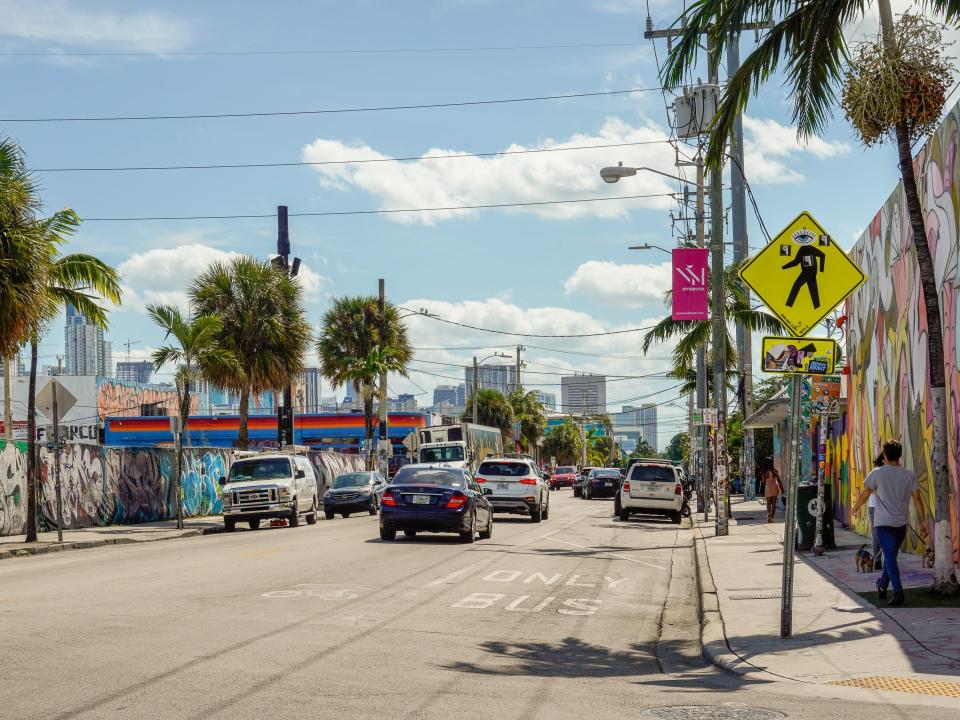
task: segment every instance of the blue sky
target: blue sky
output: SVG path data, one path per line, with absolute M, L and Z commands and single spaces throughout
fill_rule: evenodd
M 647 4 L 630 0 L 464 0 L 296 2 L 112 2 L 105 0 L 0 0 L 0 52 L 56 55 L 4 55 L 5 118 L 286 111 L 479 100 L 658 87 L 654 47 L 642 38 Z M 566 100 L 436 109 L 275 117 L 134 122 L 0 123 L 0 132 L 21 142 L 33 168 L 349 160 L 650 141 L 633 147 L 478 158 L 340 166 L 150 172 L 41 172 L 47 209 L 71 206 L 86 218 L 155 216 L 265 214 L 286 203 L 291 213 L 526 202 L 675 192 L 679 187 L 647 174 L 608 187 L 598 178 L 599 167 L 619 161 L 674 171 L 662 94 L 649 92 Z M 627 251 L 628 243 L 671 244 L 670 199 L 652 198 L 522 209 L 403 215 L 290 218 L 293 251 L 302 258 L 310 316 L 316 322 L 333 295 L 376 293 L 377 277 L 385 277 L 389 297 L 397 303 L 477 326 L 545 334 L 571 334 L 648 326 L 665 313 L 660 298 L 670 276 L 662 255 Z M 746 172 L 771 232 L 806 208 L 847 247 L 894 187 L 898 172 L 893 148 L 861 149 L 840 117 L 826 136 L 805 147 L 796 143 L 782 86 L 771 82 L 748 108 Z M 119 360 L 125 340 L 140 340 L 132 355 L 142 357 L 163 340 L 143 313 L 144 302 L 182 302 L 184 285 L 208 262 L 232 252 L 268 255 L 276 245 L 274 220 L 86 222 L 69 249 L 94 253 L 123 270 L 128 291 L 108 330 Z M 665 369 L 669 347 L 639 359 L 642 332 L 582 340 L 523 340 L 552 350 L 528 350 L 528 385 L 559 393 L 559 372 L 576 369 L 637 376 Z M 417 317 L 409 323 L 417 348 L 478 347 L 478 355 L 515 346 L 518 338 L 480 333 Z M 392 378 L 391 393 L 412 391 L 428 404 L 433 386 L 463 372 L 437 363 L 464 364 L 474 350 L 420 350 L 411 379 Z M 176 55 L 184 51 L 373 50 L 607 43 L 606 47 L 454 52 L 394 52 L 297 55 Z M 670 381 L 646 379 L 609 383 L 608 400 L 673 401 Z M 681 428 L 685 404 L 662 407 L 660 444 Z M 654 1 L 651 9 L 656 26 L 667 26 L 680 12 L 680 4 Z M 63 350 L 61 326 L 54 327 L 41 347 L 45 365 Z M 69 53 L 144 52 L 139 56 L 88 56 Z M 752 221 L 751 246 L 762 240 Z

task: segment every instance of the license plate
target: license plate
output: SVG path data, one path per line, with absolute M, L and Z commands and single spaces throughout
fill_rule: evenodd
M 510 486 L 509 487 L 509 483 L 503 482 L 498 482 L 497 485 L 497 489 L 500 490 L 508 490 Z
M 657 492 L 658 488 L 658 486 L 654 484 L 648 486 L 648 491 L 653 493 Z
M 605 482 L 604 485 L 606 487 L 612 487 L 612 482 Z
M 427 495 L 412 495 L 412 502 L 415 504 L 430 504 L 431 500 L 431 496 Z

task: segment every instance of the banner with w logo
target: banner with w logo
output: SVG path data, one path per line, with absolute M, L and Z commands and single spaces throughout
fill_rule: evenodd
M 677 248 L 672 251 L 673 280 L 672 285 L 672 319 L 697 321 L 709 319 L 708 294 L 708 248 Z

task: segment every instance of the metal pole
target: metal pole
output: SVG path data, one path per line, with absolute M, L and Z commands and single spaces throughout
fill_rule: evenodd
M 182 497 L 182 465 L 183 459 L 182 434 L 182 430 L 178 430 L 175 437 L 175 444 L 177 456 L 176 485 L 177 519 L 177 528 L 181 530 L 184 528 L 183 508 Z
M 725 270 L 724 266 L 722 172 L 721 168 L 713 168 L 710 174 L 711 251 L 712 299 L 712 350 L 714 385 L 714 406 L 717 412 L 717 422 L 714 443 L 716 521 L 715 533 L 718 537 L 728 535 L 727 508 L 727 481 L 725 417 L 726 413 L 726 329 L 724 313 L 725 305 Z M 714 84 L 718 82 L 717 62 L 710 62 L 710 82 Z M 712 49 L 712 43 L 708 42 L 708 54 Z
M 799 455 L 800 427 L 802 423 L 801 410 L 802 376 L 798 374 L 792 378 L 790 405 L 790 448 L 786 479 L 787 506 L 784 527 L 783 569 L 781 597 L 781 638 L 792 638 L 792 608 L 794 577 L 794 566 L 797 502 L 797 492 L 799 476 Z
M 379 401 L 379 430 L 378 437 L 379 443 L 380 470 L 383 477 L 388 477 L 389 467 L 389 459 L 388 450 L 389 446 L 388 425 L 388 398 L 387 375 L 385 370 L 380 373 L 379 382 L 380 386 Z M 378 300 L 378 308 L 380 315 L 381 327 L 380 332 L 381 336 L 380 341 L 381 351 L 386 350 L 387 336 L 387 323 L 385 307 L 385 280 L 380 278 L 378 284 L 379 295 Z
M 704 513 L 704 521 L 708 521 L 706 450 L 706 427 L 701 424 L 694 428 L 697 435 L 697 449 L 695 455 L 695 465 L 697 477 L 697 512 Z M 704 166 L 702 156 L 698 155 L 696 165 L 697 185 L 696 208 L 696 230 L 698 247 L 705 247 Z M 701 410 L 707 406 L 707 382 L 705 348 L 701 346 L 696 353 L 696 407 Z
M 478 374 L 478 364 L 476 356 L 473 356 L 473 381 L 472 404 L 472 418 L 473 422 L 479 424 L 477 413 Z
M 582 447 L 582 456 L 581 469 L 587 466 L 587 445 L 586 422 L 586 397 L 587 393 L 585 388 L 581 389 L 582 407 L 581 433 Z
M 731 182 L 731 224 L 734 263 L 738 265 L 749 256 L 749 247 L 746 220 L 746 197 L 745 193 L 742 116 L 738 114 L 735 118 L 730 147 L 732 161 L 730 170 Z M 736 336 L 738 355 L 738 369 L 742 384 L 742 401 L 741 408 L 744 421 L 753 413 L 752 342 L 751 332 L 741 323 L 737 323 Z M 752 429 L 744 427 L 741 461 L 743 480 L 744 500 L 754 500 L 754 434 Z M 727 73 L 729 78 L 740 68 L 739 33 L 733 33 L 727 45 Z M 745 295 L 749 306 L 749 289 L 742 283 L 737 283 Z
M 277 208 L 278 227 L 277 246 L 277 253 L 282 259 L 284 271 L 290 276 L 290 266 L 289 257 L 291 252 L 288 225 L 288 207 L 282 205 Z M 294 414 L 292 384 L 288 382 L 283 390 L 283 402 L 284 410 L 277 421 L 284 424 L 280 436 L 287 441 L 281 444 L 295 445 L 294 430 Z
M 11 358 L 7 356 L 4 360 L 4 427 L 3 436 L 5 440 L 13 440 L 13 424 L 12 401 L 12 380 L 13 376 Z
M 61 481 L 60 474 L 60 444 L 59 421 L 58 392 L 58 385 L 56 380 L 52 384 L 52 402 L 54 445 L 55 461 L 54 465 L 55 473 L 55 487 L 58 542 L 63 543 L 63 533 L 62 529 L 63 525 Z
M 829 415 L 825 412 L 820 412 L 819 417 L 817 465 L 817 500 L 814 551 L 815 555 L 819 556 L 824 554 L 823 539 L 823 526 L 825 506 L 824 500 L 825 488 L 825 463 L 827 436 L 827 424 Z

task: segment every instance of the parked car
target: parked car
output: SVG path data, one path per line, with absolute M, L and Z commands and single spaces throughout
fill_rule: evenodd
M 549 517 L 549 500 L 550 488 L 541 475 L 534 461 L 520 457 L 502 457 L 485 459 L 478 468 L 476 479 L 485 489 L 489 489 L 488 498 L 495 512 L 528 515 L 535 524 Z
M 367 511 L 371 515 L 377 515 L 380 503 L 380 496 L 388 483 L 377 470 L 342 474 L 337 477 L 323 496 L 323 504 L 325 516 L 328 520 L 332 520 L 336 513 L 340 513 L 346 519 L 353 512 Z
M 628 520 L 631 514 L 667 515 L 675 525 L 680 523 L 684 498 L 683 489 L 678 471 L 671 463 L 662 461 L 637 461 L 631 465 L 618 493 L 615 497 L 615 512 L 622 522 Z
M 576 466 L 559 466 L 553 472 L 550 479 L 550 489 L 556 490 L 562 487 L 574 487 L 575 494 L 577 494 L 576 482 L 578 475 Z
M 573 487 L 574 492 L 573 493 L 575 497 L 583 497 L 583 487 L 590 472 L 595 469 L 601 469 L 593 466 L 585 466 L 579 470 L 577 477 L 575 479 Z
M 380 536 L 385 542 L 394 540 L 398 531 L 403 531 L 407 537 L 415 537 L 418 532 L 445 532 L 458 533 L 462 542 L 472 543 L 479 532 L 480 539 L 490 539 L 493 531 L 493 511 L 487 496 L 489 492 L 481 487 L 466 469 L 426 464 L 408 464 L 399 470 L 381 497 Z
M 286 519 L 291 527 L 299 526 L 300 515 L 304 515 L 308 524 L 316 524 L 319 505 L 317 493 L 317 481 L 313 467 L 306 457 L 276 453 L 258 455 L 235 461 L 232 465 L 228 476 L 220 478 L 221 492 L 225 530 L 231 533 L 239 520 L 247 521 L 251 530 L 258 529 L 262 520 L 275 518 Z
M 589 500 L 596 498 L 613 498 L 619 490 L 623 476 L 618 468 L 599 468 L 591 470 L 584 480 L 582 486 L 582 498 Z

